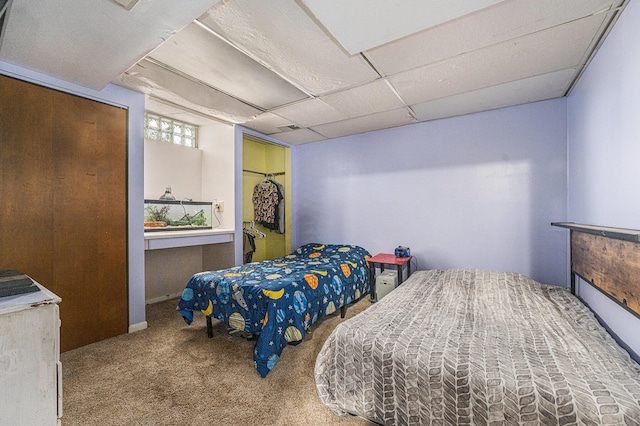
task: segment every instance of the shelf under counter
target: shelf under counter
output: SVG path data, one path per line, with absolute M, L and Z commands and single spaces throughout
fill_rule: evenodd
M 145 250 L 152 250 L 191 246 L 215 244 L 220 243 L 233 242 L 235 230 L 231 229 L 209 229 L 207 230 L 164 231 L 148 232 L 144 232 L 145 246 Z

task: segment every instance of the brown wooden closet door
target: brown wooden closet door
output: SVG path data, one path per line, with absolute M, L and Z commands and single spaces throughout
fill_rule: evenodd
M 0 176 L 0 269 L 15 268 L 29 275 L 61 297 L 61 350 L 65 351 L 126 332 L 128 327 L 127 282 L 126 130 L 127 120 L 126 110 L 5 77 L 0 78 Z

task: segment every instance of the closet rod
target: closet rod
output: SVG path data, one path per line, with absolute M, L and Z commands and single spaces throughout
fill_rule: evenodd
M 263 175 L 264 176 L 274 176 L 285 175 L 285 172 L 266 173 L 264 172 L 255 171 L 253 170 L 243 169 L 243 172 L 245 172 Z

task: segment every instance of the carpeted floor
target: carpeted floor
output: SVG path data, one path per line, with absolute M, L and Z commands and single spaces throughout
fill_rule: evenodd
M 285 347 L 280 361 L 265 379 L 261 378 L 255 370 L 253 363 L 253 342 L 228 334 L 224 325 L 214 320 L 214 338 L 206 338 L 204 316 L 198 315 L 191 326 L 187 326 L 175 309 L 177 299 L 147 306 L 148 328 L 142 331 L 113 338 L 63 353 L 61 359 L 63 366 L 63 425 L 213 425 L 368 425 L 373 424 L 356 417 L 339 418 L 321 404 L 316 392 L 313 373 L 317 353 L 335 326 L 344 320 L 337 314 L 322 319 L 312 327 L 313 332 L 301 345 Z M 371 306 L 367 297 L 363 297 L 359 302 L 349 307 L 346 319 Z

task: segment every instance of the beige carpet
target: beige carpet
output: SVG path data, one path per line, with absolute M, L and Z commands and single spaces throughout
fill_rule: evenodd
M 63 425 L 280 425 L 368 425 L 372 423 L 356 417 L 339 418 L 320 403 L 316 392 L 313 373 L 316 355 L 335 326 L 342 321 L 339 314 L 324 318 L 313 326 L 313 332 L 301 345 L 285 347 L 279 362 L 266 378 L 260 378 L 253 365 L 253 343 L 242 338 L 228 335 L 223 324 L 214 320 L 214 338 L 206 338 L 204 317 L 200 313 L 189 327 L 175 310 L 177 299 L 147 306 L 148 329 L 114 338 L 63 353 L 61 359 L 63 366 Z M 367 297 L 363 297 L 359 302 L 348 307 L 347 319 L 371 305 Z

